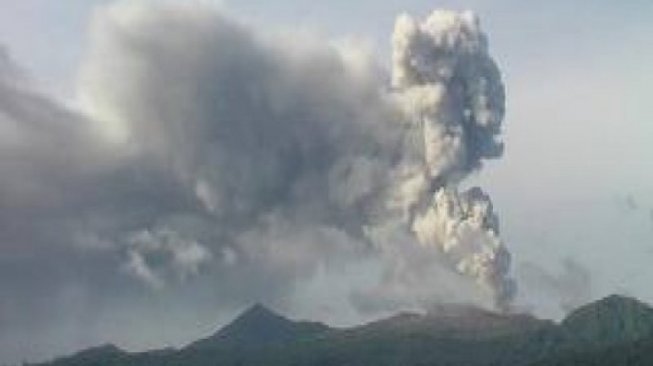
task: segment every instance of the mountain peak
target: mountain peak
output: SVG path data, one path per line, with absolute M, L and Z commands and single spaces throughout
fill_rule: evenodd
M 276 313 L 260 303 L 256 303 L 251 306 L 241 313 L 235 320 L 244 319 L 255 319 L 274 318 L 278 319 L 281 318 L 285 319 L 280 315 Z
M 221 329 L 218 333 L 222 337 L 231 337 L 245 333 L 263 331 L 266 329 L 286 328 L 292 325 L 294 322 L 286 318 L 269 309 L 260 303 L 256 303 L 248 308 L 234 319 L 231 323 Z
M 652 309 L 649 305 L 634 298 L 623 295 L 617 294 L 612 294 L 601 299 L 594 303 L 597 304 L 601 304 L 604 306 L 631 307 L 639 307 L 648 309 Z
M 248 308 L 228 324 L 212 336 L 194 343 L 189 347 L 198 348 L 232 347 L 237 345 L 258 346 L 264 346 L 291 341 L 319 334 L 329 330 L 327 326 L 321 323 L 312 322 L 294 321 L 276 313 L 259 303 L 257 303 Z
M 563 320 L 562 325 L 570 337 L 582 342 L 601 343 L 609 343 L 635 340 L 648 337 L 653 335 L 653 308 L 644 303 L 632 298 L 620 295 L 611 295 L 604 298 L 576 309 Z
M 640 316 L 649 317 L 653 317 L 653 308 L 646 304 L 636 299 L 621 295 L 613 294 L 583 306 L 571 312 L 565 319 L 562 324 L 582 320 L 588 317 L 597 317 L 603 319 L 610 317 L 615 317 L 624 318 Z

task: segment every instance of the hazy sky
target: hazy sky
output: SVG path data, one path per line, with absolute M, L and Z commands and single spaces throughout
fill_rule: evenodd
M 478 184 L 490 193 L 499 217 L 503 239 L 513 255 L 513 272 L 521 287 L 516 303 L 543 316 L 559 317 L 566 302 L 584 301 L 617 291 L 652 302 L 653 256 L 653 104 L 649 101 L 653 79 L 653 3 L 645 0 L 617 1 L 468 1 L 376 0 L 315 2 L 311 0 L 236 0 L 215 2 L 221 11 L 263 34 L 272 29 L 312 31 L 326 40 L 356 39 L 368 43 L 381 66 L 390 68 L 390 37 L 397 14 L 406 12 L 423 19 L 433 8 L 471 9 L 477 13 L 490 42 L 490 51 L 502 73 L 507 95 L 502 140 L 506 143 L 503 158 L 488 162 L 463 185 Z M 182 255 L 191 266 L 165 276 L 184 278 L 181 285 L 161 291 L 138 285 L 125 274 L 123 259 L 102 251 L 88 255 L 48 246 L 47 240 L 37 244 L 24 243 L 20 233 L 41 211 L 40 195 L 25 205 L 22 196 L 0 196 L 0 287 L 0 297 L 15 299 L 0 301 L 0 362 L 44 358 L 108 340 L 134 349 L 170 344 L 176 345 L 208 333 L 249 302 L 261 300 L 299 317 L 305 316 L 343 324 L 367 317 L 341 305 L 348 289 L 340 283 L 357 277 L 364 284 L 374 264 L 338 268 L 339 252 L 335 254 L 319 245 L 306 251 L 318 251 L 326 263 L 315 273 L 305 268 L 315 263 L 295 267 L 292 274 L 272 271 L 279 281 L 300 275 L 311 279 L 267 298 L 270 283 L 233 279 L 243 273 L 221 269 L 188 281 L 205 257 L 233 261 L 228 245 L 209 255 L 191 244 Z M 112 1 L 70 0 L 0 0 L 0 43 L 48 98 L 32 103 L 54 119 L 69 120 L 64 106 L 74 104 L 80 72 L 94 43 L 88 26 L 95 7 Z M 39 166 L 20 169 L 25 175 L 0 180 L 0 184 L 24 183 L 46 198 L 42 185 L 81 181 L 119 192 L 120 202 L 130 214 L 139 210 L 173 210 L 189 205 L 187 197 L 170 196 L 178 187 L 150 164 L 139 161 L 121 170 L 148 168 L 147 174 L 130 173 L 95 182 L 85 170 L 79 179 L 66 177 L 69 161 L 79 158 L 76 150 L 60 160 L 39 160 Z M 93 194 L 76 187 L 54 192 L 77 196 L 61 210 L 66 218 L 74 211 L 84 211 L 91 225 L 108 231 L 112 227 L 91 207 L 113 212 L 111 193 L 93 200 Z M 319 229 L 319 238 L 311 231 L 292 231 L 292 242 L 346 241 L 336 233 Z M 249 232 L 246 240 L 272 242 L 286 240 L 285 232 L 277 227 L 274 232 Z M 81 137 L 64 130 L 42 137 L 58 149 Z M 12 164 L 31 164 L 32 154 L 21 152 L 16 160 L 0 158 L 0 173 L 17 171 Z M 297 265 L 304 249 L 299 246 L 272 258 Z M 177 234 L 150 230 L 146 241 L 175 242 Z M 57 241 L 58 225 L 77 225 L 72 221 L 38 223 Z M 207 240 L 222 240 L 234 233 L 206 233 Z M 238 227 L 249 216 L 220 222 Z M 109 164 L 101 156 L 84 156 L 98 165 Z M 175 217 L 186 228 L 202 225 Z M 0 138 L 0 155 L 8 145 L 10 138 Z M 139 268 L 137 255 L 130 257 L 131 269 Z M 101 237 L 83 237 L 102 247 Z M 316 208 L 301 208 L 311 214 L 324 203 L 315 201 Z M 124 188 L 124 181 L 138 181 L 136 187 Z M 50 147 L 46 142 L 38 154 L 47 155 Z M 0 195 L 19 191 L 0 187 Z M 89 277 L 76 282 L 69 279 L 78 275 Z M 357 145 L 359 141 L 346 140 L 344 146 Z M 210 3 L 206 1 L 175 1 L 179 3 Z M 43 259 L 67 256 L 65 261 Z M 343 108 L 359 109 L 346 103 Z

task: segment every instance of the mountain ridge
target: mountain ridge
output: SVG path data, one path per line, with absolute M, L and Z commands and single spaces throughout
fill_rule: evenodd
M 213 334 L 178 350 L 132 354 L 110 345 L 87 350 L 40 366 L 130 366 L 175 365 L 200 366 L 208 365 L 231 366 L 265 365 L 272 366 L 336 366 L 358 364 L 381 366 L 459 365 L 472 366 L 507 365 L 517 366 L 578 364 L 583 359 L 596 359 L 599 365 L 603 358 L 596 356 L 611 349 L 623 349 L 637 352 L 639 359 L 647 359 L 647 344 L 653 346 L 653 310 L 649 305 L 628 297 L 613 295 L 580 307 L 572 312 L 560 323 L 539 319 L 527 314 L 502 314 L 467 306 L 439 306 L 426 313 L 403 313 L 361 325 L 347 328 L 333 328 L 317 322 L 291 320 L 259 304 L 255 304 Z

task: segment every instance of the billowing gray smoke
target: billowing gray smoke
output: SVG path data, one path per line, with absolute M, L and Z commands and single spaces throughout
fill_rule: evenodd
M 34 90 L 5 52 L 0 52 L 0 256 L 2 316 L 13 319 L 0 335 L 0 344 L 34 318 L 23 309 L 51 320 L 50 335 L 80 320 L 67 293 L 75 291 L 75 309 L 85 309 L 98 322 L 87 333 L 104 335 L 147 321 L 152 309 L 165 301 L 210 317 L 216 303 L 231 310 L 253 301 L 264 301 L 289 311 L 316 300 L 304 291 L 320 273 L 322 283 L 329 305 L 339 301 L 360 311 L 425 306 L 444 298 L 470 301 L 506 310 L 516 289 L 509 275 L 510 255 L 499 238 L 498 219 L 488 195 L 478 188 L 459 189 L 466 176 L 503 152 L 498 137 L 504 112 L 504 88 L 475 15 L 436 10 L 423 23 L 401 15 L 393 35 L 393 58 L 391 76 L 365 50 L 323 43 L 310 35 L 254 31 L 207 6 L 124 2 L 99 9 L 93 21 L 89 48 L 80 73 L 78 106 L 72 108 Z M 24 288 L 61 301 L 46 305 Z M 145 298 L 141 283 L 152 288 L 157 297 Z M 48 334 L 40 323 L 32 335 Z M 79 339 L 90 342 L 90 334 L 78 333 Z M 189 302 L 195 294 L 204 300 Z
M 129 256 L 128 272 L 158 287 L 206 267 L 212 257 L 213 263 L 239 280 L 272 281 L 263 288 L 293 288 L 287 284 L 310 275 L 318 263 L 339 261 L 331 258 L 366 251 L 362 229 L 384 185 L 396 151 L 400 130 L 390 124 L 393 113 L 374 67 L 367 67 L 368 58 L 353 51 L 313 45 L 306 40 L 289 35 L 259 35 L 213 10 L 196 6 L 141 6 L 124 3 L 99 13 L 91 35 L 93 42 L 80 79 L 80 102 L 94 122 L 95 129 L 128 165 L 143 164 L 153 167 L 181 191 L 170 199 L 182 205 L 139 217 L 140 225 L 122 225 L 117 240 L 123 243 Z M 179 244 L 195 253 L 189 269 L 170 271 L 168 267 L 178 262 Z M 340 245 L 341 239 L 326 244 L 318 238 L 326 232 L 338 238 L 353 238 L 358 246 Z M 160 242 L 158 232 L 181 240 Z M 266 248 L 273 241 L 277 247 Z
M 343 251 L 359 253 L 386 249 L 378 243 L 378 227 L 393 226 L 410 234 L 392 244 L 400 248 L 416 243 L 439 256 L 431 266 L 443 264 L 478 284 L 501 310 L 507 308 L 516 288 L 509 276 L 510 256 L 499 237 L 498 220 L 488 196 L 478 187 L 460 193 L 457 186 L 471 172 L 481 167 L 483 159 L 500 157 L 503 145 L 496 140 L 504 114 L 504 90 L 498 69 L 488 53 L 487 40 L 474 14 L 435 10 L 423 23 L 404 15 L 398 18 L 393 36 L 392 86 L 388 92 L 375 63 L 363 54 L 340 48 L 317 48 L 288 36 L 259 36 L 213 12 L 199 12 L 195 7 L 145 9 L 132 6 L 111 7 L 96 23 L 93 48 L 82 76 L 81 99 L 103 135 L 129 156 L 144 157 L 169 169 L 177 181 L 201 204 L 198 215 L 218 228 L 209 230 L 223 245 L 207 244 L 222 253 L 232 253 L 230 259 L 270 261 L 270 257 L 288 255 L 268 252 L 261 258 L 261 244 L 242 243 L 252 237 L 261 242 L 280 225 L 288 232 L 334 230 L 360 244 Z M 130 264 L 126 267 L 147 282 L 160 286 L 163 269 L 149 268 L 146 252 L 179 252 L 174 245 L 132 245 L 129 251 Z M 343 252 L 342 246 L 333 243 L 327 248 L 305 249 L 295 265 L 304 268 L 306 260 L 318 262 Z M 197 238 L 186 238 L 184 248 L 195 248 L 190 274 L 213 255 Z M 165 232 L 179 237 L 174 226 L 155 224 L 147 232 Z M 406 265 L 394 280 L 407 276 L 413 265 Z M 429 278 L 422 278 L 421 286 L 433 284 Z M 309 234 L 303 241 L 314 241 Z

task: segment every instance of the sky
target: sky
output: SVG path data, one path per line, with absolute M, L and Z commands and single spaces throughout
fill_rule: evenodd
M 653 108 L 648 100 L 653 79 L 653 3 L 641 0 L 618 4 L 612 1 L 575 2 L 371 0 L 317 2 L 306 0 L 175 1 L 181 13 L 151 3 L 143 8 L 108 1 L 0 0 L 0 42 L 7 52 L 0 56 L 0 294 L 0 363 L 43 359 L 110 341 L 128 349 L 177 346 L 212 332 L 249 304 L 259 301 L 292 316 L 346 325 L 450 297 L 487 305 L 476 297 L 474 285 L 447 269 L 457 257 L 433 255 L 434 266 L 415 261 L 424 254 L 385 221 L 379 225 L 375 196 L 395 185 L 396 138 L 385 90 L 393 64 L 391 38 L 397 15 L 406 12 L 421 21 L 435 8 L 475 11 L 488 38 L 490 62 L 482 49 L 470 64 L 497 63 L 505 88 L 505 112 L 500 133 L 492 130 L 488 141 L 498 138 L 506 145 L 500 157 L 481 151 L 477 161 L 458 163 L 439 176 L 461 191 L 478 184 L 491 198 L 501 237 L 513 260 L 508 274 L 519 286 L 513 300 L 516 309 L 555 319 L 581 303 L 618 291 L 653 303 L 653 268 Z M 478 236 L 499 230 L 480 226 Z M 259 97 L 272 105 L 258 110 Z M 409 242 L 395 247 L 379 243 Z M 436 111 L 433 119 L 449 118 Z M 477 150 L 467 142 L 467 154 Z M 269 157 L 281 150 L 283 158 Z

